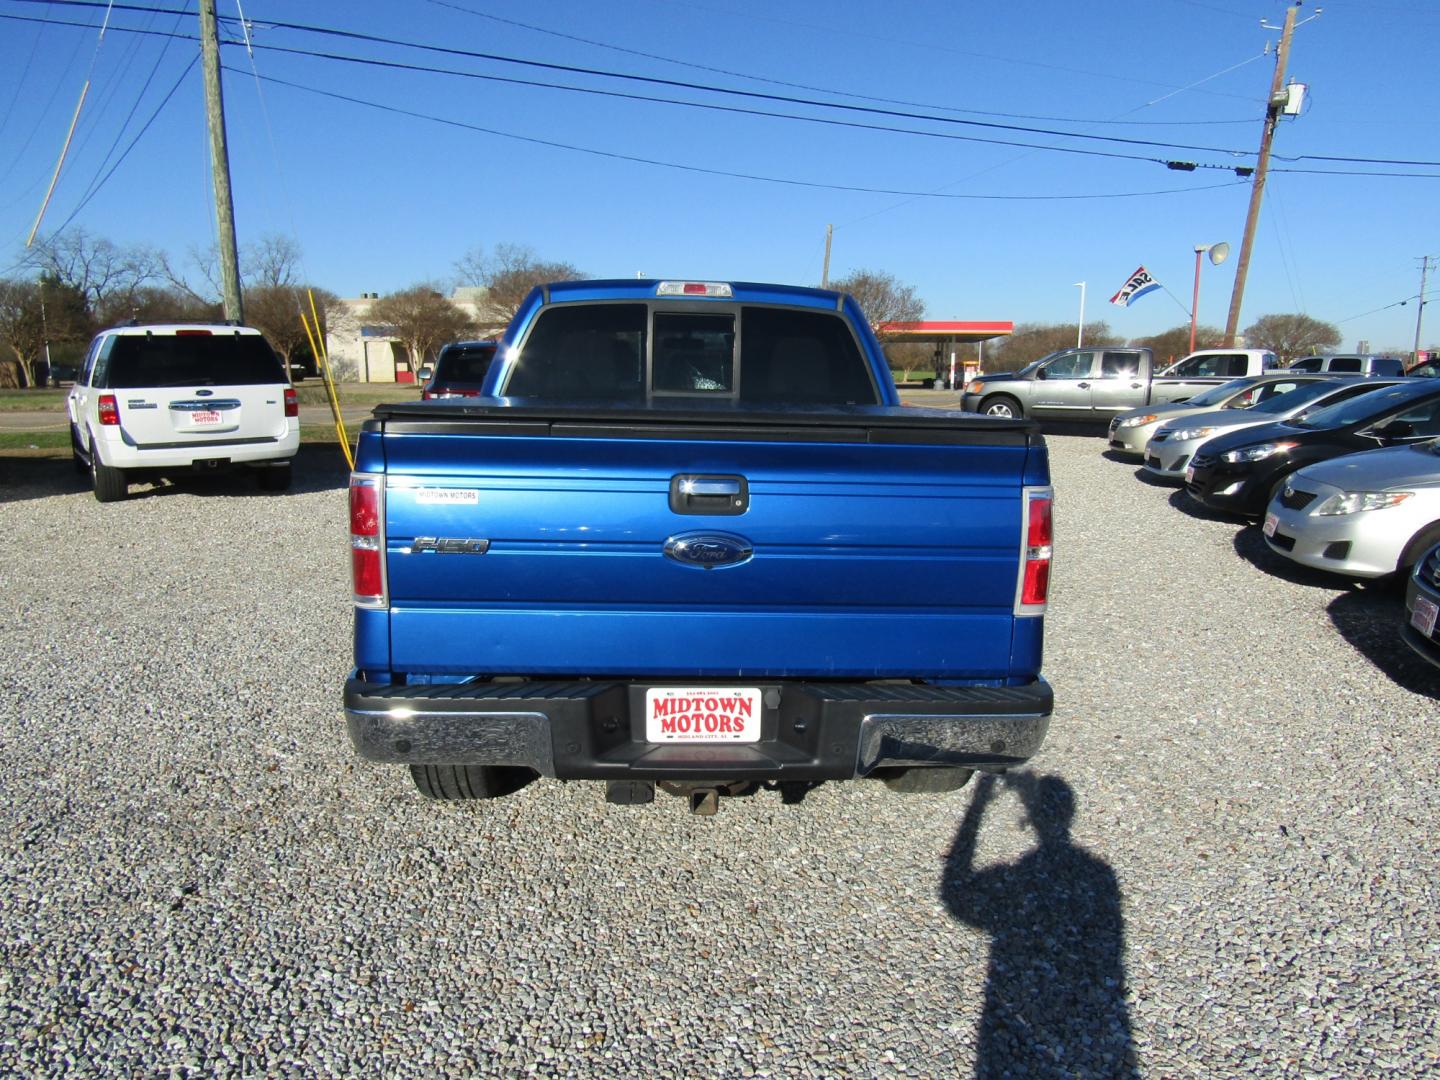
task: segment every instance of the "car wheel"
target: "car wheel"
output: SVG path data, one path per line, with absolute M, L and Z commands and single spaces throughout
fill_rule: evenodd
M 426 798 L 445 801 L 491 799 L 515 793 L 530 783 L 537 776 L 532 770 L 519 767 L 432 764 L 410 766 L 411 775 L 416 787 Z
M 980 412 L 985 415 L 1006 418 L 1017 418 L 1023 416 L 1023 410 L 1015 399 L 1002 396 L 984 400 L 980 407 Z
M 892 791 L 903 793 L 935 794 L 958 790 L 968 783 L 973 773 L 971 769 L 950 767 L 919 767 L 899 770 L 882 777 L 884 784 Z
M 283 465 L 262 467 L 259 474 L 259 482 L 262 489 L 267 491 L 280 492 L 288 490 L 292 482 L 292 466 L 288 462 Z
M 1403 588 L 1404 581 L 1409 577 L 1420 558 L 1432 547 L 1440 542 L 1440 522 L 1435 522 L 1423 529 L 1412 538 L 1403 550 L 1396 567 L 1396 577 Z
M 97 501 L 105 503 L 124 500 L 128 493 L 128 487 L 123 470 L 104 465 L 101 460 L 97 449 L 92 439 L 89 450 L 91 479 L 94 495 Z

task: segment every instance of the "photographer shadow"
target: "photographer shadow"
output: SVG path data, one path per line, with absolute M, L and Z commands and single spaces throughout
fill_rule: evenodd
M 974 864 L 980 823 L 1000 781 L 990 775 L 982 776 L 948 855 L 941 896 L 958 922 L 991 935 L 984 1010 L 979 1029 L 975 1073 L 977 1078 L 1070 1076 L 1139 1077 L 1137 1059 L 1129 1022 L 1124 965 L 1124 935 L 1119 886 L 1110 866 L 1073 842 L 1069 833 L 1076 803 L 1072 788 L 1060 777 L 1012 772 L 1002 782 L 1019 794 L 1040 843 L 1017 861 L 976 870 Z

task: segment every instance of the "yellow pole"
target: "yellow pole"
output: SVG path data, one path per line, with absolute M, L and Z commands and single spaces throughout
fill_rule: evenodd
M 353 453 L 350 446 L 328 362 L 328 357 L 323 350 L 323 346 L 316 342 L 320 339 L 318 317 L 313 332 L 309 321 L 302 309 L 299 315 L 323 378 L 341 446 L 349 467 L 353 470 L 355 465 Z M 313 311 L 313 295 L 311 301 Z

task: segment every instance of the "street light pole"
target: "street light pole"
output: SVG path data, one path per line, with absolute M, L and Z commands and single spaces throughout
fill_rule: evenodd
M 1195 246 L 1195 270 L 1190 329 L 1189 352 L 1194 353 L 1196 345 L 1196 339 L 1201 258 L 1202 254 L 1209 252 L 1212 265 L 1218 265 L 1228 256 L 1229 248 L 1228 243 L 1221 243 Z
M 1079 320 L 1077 331 L 1077 348 L 1083 346 L 1083 334 L 1086 288 L 1086 282 L 1084 281 L 1072 284 L 1080 289 L 1080 297 Z

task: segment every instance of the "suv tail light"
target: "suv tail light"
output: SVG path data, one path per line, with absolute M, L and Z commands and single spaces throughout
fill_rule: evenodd
M 354 473 L 351 477 L 349 492 L 353 600 L 356 605 L 369 608 L 385 608 L 388 602 L 384 562 L 384 500 L 383 477 L 375 474 Z
M 298 418 L 299 414 L 298 409 L 298 398 L 294 387 L 287 387 L 284 391 L 284 415 L 288 418 Z
M 119 426 L 118 404 L 116 396 L 112 394 L 106 394 L 99 397 L 98 408 L 99 423 L 103 426 Z
M 1053 488 L 1024 488 L 1024 513 L 1022 531 L 1024 538 L 1016 607 L 1016 615 L 1042 614 L 1047 604 L 1053 546 Z

